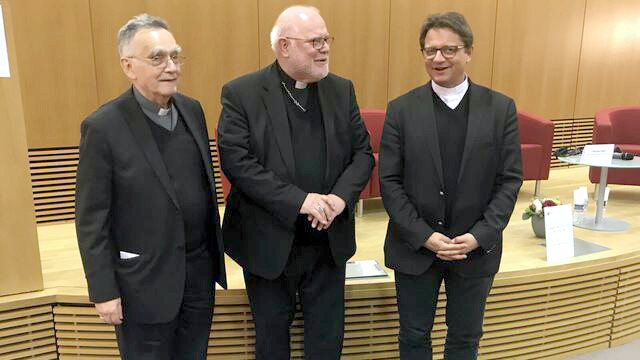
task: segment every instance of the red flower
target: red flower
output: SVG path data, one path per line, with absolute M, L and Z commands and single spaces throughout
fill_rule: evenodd
M 543 203 L 543 207 L 547 207 L 554 206 L 558 205 L 553 201 L 551 200 L 545 200 Z

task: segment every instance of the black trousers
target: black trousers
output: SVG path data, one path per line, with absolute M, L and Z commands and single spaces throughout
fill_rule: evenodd
M 298 293 L 304 318 L 304 351 L 306 360 L 336 360 L 340 358 L 343 341 L 344 319 L 344 298 L 345 264 L 334 264 L 327 241 L 321 241 L 302 244 L 294 244 L 284 271 L 277 279 L 269 280 L 248 272 L 244 271 L 245 283 L 255 324 L 256 338 L 256 360 L 290 360 L 290 339 L 289 330 L 295 315 L 296 307 L 296 293 Z
M 444 358 L 450 360 L 467 360 L 476 359 L 478 346 L 483 333 L 482 328 L 486 300 L 493 282 L 493 276 L 473 278 L 463 277 L 451 270 L 451 263 L 437 259 L 431 267 L 424 273 L 416 276 L 402 273 L 396 271 L 395 276 L 398 308 L 400 320 L 399 344 L 400 356 L 402 360 L 432 359 L 431 332 L 433 326 L 437 303 L 438 293 L 441 283 L 445 280 L 446 298 L 446 316 L 447 332 Z
M 205 360 L 206 356 L 212 319 L 215 293 L 214 288 L 212 262 L 210 255 L 206 251 L 196 257 L 187 259 L 186 280 L 183 301 L 176 317 L 171 321 L 167 323 L 148 324 L 129 321 L 125 318 L 122 324 L 116 327 L 116 332 L 121 358 L 127 360 Z

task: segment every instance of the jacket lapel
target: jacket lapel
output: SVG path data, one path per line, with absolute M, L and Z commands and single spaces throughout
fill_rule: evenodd
M 282 95 L 281 84 L 277 71 L 277 66 L 274 62 L 265 72 L 265 80 L 263 84 L 262 95 L 263 101 L 270 119 L 280 151 L 282 157 L 291 179 L 295 179 L 295 168 L 289 123 Z
M 180 96 L 173 96 L 172 99 L 175 105 L 190 131 L 200 151 L 202 159 L 209 183 L 213 190 L 215 190 L 215 185 L 211 163 L 211 153 L 208 144 L 208 139 L 203 135 L 202 126 L 207 126 L 198 119 L 193 111 L 189 111 L 187 105 Z M 206 138 L 207 143 L 204 142 Z
M 425 143 L 428 151 L 432 156 L 441 185 L 444 185 L 443 177 L 442 162 L 439 144 L 438 134 L 433 105 L 433 92 L 430 81 L 419 94 L 415 113 L 417 118 L 418 123 L 422 124 L 422 131 L 424 135 Z
M 128 124 L 131 131 L 151 167 L 157 176 L 173 202 L 176 208 L 180 209 L 175 192 L 171 184 L 167 170 L 161 155 L 146 120 L 146 116 L 141 109 L 134 96 L 132 88 L 125 94 L 126 100 L 124 107 L 123 116 Z
M 330 142 L 336 138 L 331 135 L 335 133 L 335 116 L 334 109 L 336 109 L 333 99 L 331 89 L 329 89 L 326 81 L 321 80 L 317 82 L 319 100 L 325 132 L 326 154 L 325 177 L 324 182 L 327 185 L 327 181 L 330 177 L 330 172 L 331 168 L 330 164 L 332 157 L 332 150 L 336 150 L 336 145 Z
M 481 88 L 478 87 L 469 80 L 469 99 L 468 120 L 466 136 L 459 174 L 457 181 L 459 183 L 463 177 L 467 162 L 475 146 L 475 141 L 486 132 L 487 123 L 484 119 L 487 113 L 486 109 L 487 105 L 482 99 Z

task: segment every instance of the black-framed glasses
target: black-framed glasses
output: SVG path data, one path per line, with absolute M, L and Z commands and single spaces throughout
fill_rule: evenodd
M 317 37 L 317 38 L 310 39 L 291 37 L 287 36 L 283 38 L 297 40 L 302 40 L 308 43 L 311 43 L 314 49 L 318 50 L 322 48 L 323 47 L 325 43 L 329 46 L 332 44 L 335 38 L 332 36 Z
M 187 58 L 179 54 L 174 54 L 168 55 L 155 55 L 150 57 L 144 58 L 140 58 L 135 56 L 131 56 L 127 57 L 144 61 L 155 67 L 160 67 L 164 68 L 168 65 L 168 61 L 171 60 L 175 66 L 179 66 L 184 65 L 186 59 Z
M 450 46 L 439 47 L 441 48 L 433 47 L 426 47 L 421 49 L 423 56 L 428 59 L 432 59 L 436 57 L 439 50 L 443 57 L 448 59 L 452 58 L 456 55 L 459 50 L 466 47 L 465 45 L 448 45 Z

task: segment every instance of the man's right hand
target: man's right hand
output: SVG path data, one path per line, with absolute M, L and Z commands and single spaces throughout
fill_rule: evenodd
M 452 253 L 456 253 L 460 250 L 466 248 L 464 244 L 454 244 L 450 238 L 438 232 L 434 232 L 425 242 L 423 246 L 437 254 L 437 257 L 443 260 L 461 260 L 466 259 L 467 256 L 464 254 L 460 254 L 452 255 Z
M 122 311 L 121 298 L 117 298 L 115 299 L 100 303 L 96 303 L 95 307 L 99 315 L 100 319 L 109 324 L 116 325 L 121 325 L 123 318 Z
M 330 201 L 326 195 L 315 193 L 308 193 L 299 212 L 301 214 L 307 214 L 313 218 L 312 227 L 317 228 L 315 227 L 326 228 L 329 224 L 327 213 L 331 211 L 330 205 Z

